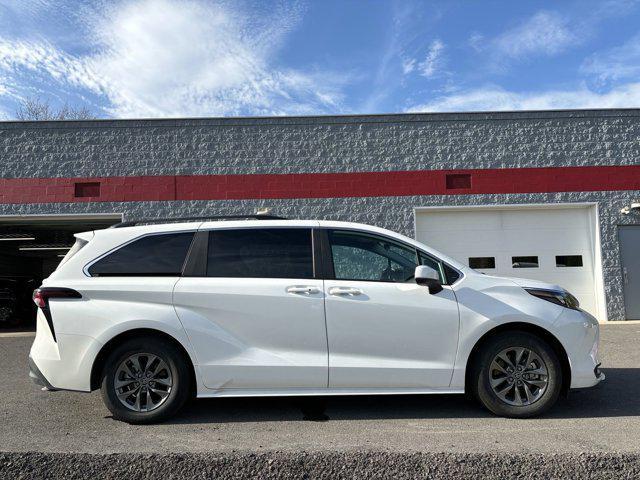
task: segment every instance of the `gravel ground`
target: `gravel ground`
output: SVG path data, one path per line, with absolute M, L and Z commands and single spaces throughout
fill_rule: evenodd
M 361 478 L 373 479 L 380 478 L 408 479 L 423 478 L 543 479 L 566 478 L 597 479 L 631 479 L 640 477 L 640 455 L 583 454 L 549 455 L 443 454 L 371 452 L 331 453 L 294 453 L 271 452 L 267 453 L 199 454 L 169 454 L 165 455 L 125 454 L 98 455 L 86 454 L 0 453 L 0 477 L 16 479 L 48 478 L 71 479 L 89 478 L 98 479 L 124 478 L 147 479 L 215 478 L 232 479 L 257 478 L 265 479 L 308 478 L 346 479 Z

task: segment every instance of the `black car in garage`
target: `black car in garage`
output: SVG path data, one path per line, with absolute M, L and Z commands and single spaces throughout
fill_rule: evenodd
M 35 278 L 27 277 L 0 277 L 0 327 L 30 324 L 34 323 L 36 310 L 31 300 L 31 292 L 38 286 Z

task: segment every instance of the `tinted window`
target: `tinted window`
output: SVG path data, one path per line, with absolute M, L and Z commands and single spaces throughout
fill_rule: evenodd
M 495 257 L 471 257 L 468 259 L 469 267 L 476 269 L 495 269 Z
M 377 236 L 364 233 L 345 231 L 330 231 L 329 235 L 333 262 L 336 279 L 345 280 L 379 281 L 388 282 L 406 282 L 412 280 L 415 272 L 417 258 L 415 249 Z
M 274 229 L 217 230 L 210 232 L 208 251 L 207 275 L 211 277 L 287 278 L 313 278 L 313 262 L 311 230 L 302 228 L 294 229 Z
M 444 269 L 446 277 L 446 281 L 445 283 L 450 285 L 454 283 L 460 278 L 461 274 L 457 271 L 448 265 L 444 263 Z
M 188 233 L 162 234 L 144 237 L 124 246 L 93 264 L 89 269 L 89 273 L 93 276 L 179 276 L 181 272 L 193 235 L 193 231 Z

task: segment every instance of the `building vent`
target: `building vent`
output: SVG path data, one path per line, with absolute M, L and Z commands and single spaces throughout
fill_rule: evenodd
M 74 197 L 78 198 L 85 197 L 100 197 L 100 182 L 77 182 L 75 184 Z
M 446 174 L 446 189 L 471 189 L 471 174 Z

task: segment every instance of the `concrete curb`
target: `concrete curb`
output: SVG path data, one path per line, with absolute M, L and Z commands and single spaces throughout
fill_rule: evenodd
M 31 331 L 14 331 L 12 332 L 0 332 L 0 338 L 8 338 L 27 337 L 33 337 L 35 336 L 35 332 Z
M 613 325 L 636 325 L 640 324 L 640 320 L 625 320 L 621 321 L 609 321 L 599 322 L 600 326 Z

